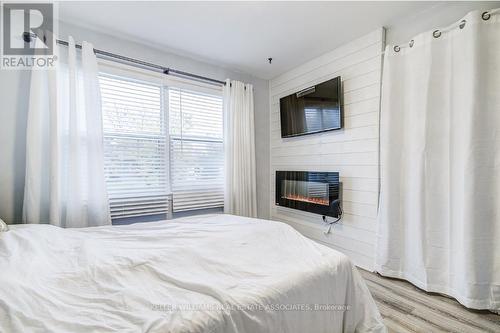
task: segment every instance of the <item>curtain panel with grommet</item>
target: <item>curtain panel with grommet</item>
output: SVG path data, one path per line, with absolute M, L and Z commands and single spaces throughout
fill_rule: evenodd
M 500 17 L 498 9 L 487 12 L 472 12 L 451 26 L 418 35 L 408 45 L 386 46 L 382 90 L 381 129 L 381 186 L 376 270 L 383 275 L 406 279 L 424 290 L 450 295 L 469 308 L 500 310 Z
M 27 128 L 25 189 L 23 208 L 23 223 L 47 223 L 63 227 L 85 227 L 111 224 L 108 198 L 106 190 L 104 173 L 103 132 L 97 61 L 91 43 L 83 42 L 81 53 L 76 50 L 74 39 L 70 37 L 67 49 L 60 47 L 58 64 L 54 70 L 32 70 Z
M 227 79 L 223 90 L 224 122 L 225 177 L 224 212 L 230 214 L 252 217 L 257 217 L 256 188 L 255 142 L 254 131 L 254 110 L 253 87 L 251 84 L 245 84 L 241 82 Z

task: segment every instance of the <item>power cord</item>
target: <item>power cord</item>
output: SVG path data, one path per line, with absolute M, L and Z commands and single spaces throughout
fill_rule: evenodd
M 341 206 L 339 202 L 338 208 L 339 214 L 337 219 L 333 221 L 328 221 L 326 216 L 324 214 L 322 217 L 323 221 L 328 227 L 327 231 L 324 232 L 325 235 L 327 235 L 331 233 L 331 229 L 333 225 L 337 224 L 341 220 L 343 215 L 343 211 Z

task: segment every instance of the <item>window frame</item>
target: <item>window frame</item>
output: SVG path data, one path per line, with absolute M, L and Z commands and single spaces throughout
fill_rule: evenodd
M 183 136 L 182 134 L 178 134 L 172 135 L 169 127 L 169 144 L 171 149 L 171 153 L 173 152 L 173 148 L 172 144 L 174 140 L 178 140 L 182 146 L 183 143 L 189 144 L 196 142 L 209 146 L 213 144 L 220 144 L 222 151 L 222 174 L 224 173 L 225 161 L 224 162 L 225 156 L 224 150 L 225 146 L 224 133 L 224 119 L 223 108 L 222 89 L 220 89 L 220 94 L 215 94 L 211 92 L 196 90 L 189 86 L 182 87 L 174 86 L 173 85 L 172 90 L 178 90 L 180 95 L 183 92 L 188 94 L 195 94 L 204 95 L 208 98 L 213 98 L 215 97 L 220 98 L 221 108 L 221 137 L 212 137 L 209 135 L 204 136 L 188 135 Z M 208 205 L 206 207 L 190 208 L 192 209 L 178 208 L 177 212 L 175 209 L 175 198 L 174 200 L 174 213 L 180 213 L 198 210 L 215 209 L 223 209 L 224 205 L 224 179 L 222 179 L 222 202 L 214 206 Z M 171 181 L 172 191 L 175 197 L 174 182 L 172 178 Z M 170 167 L 172 171 L 175 161 L 175 160 L 171 160 Z M 199 195 L 196 191 L 192 191 L 193 198 Z M 210 193 L 200 188 L 200 193 Z M 184 194 L 185 195 L 191 191 L 183 190 Z M 214 198 L 208 197 L 209 200 Z M 207 167 L 206 165 L 202 165 L 203 167 Z M 195 206 L 195 202 L 193 202 L 193 206 Z M 170 111 L 170 104 L 169 106 L 169 113 Z
M 224 100 L 222 100 L 223 92 L 223 86 L 216 85 L 191 79 L 169 75 L 144 68 L 141 68 L 110 60 L 98 58 L 98 70 L 99 74 L 109 75 L 128 80 L 146 84 L 157 85 L 160 87 L 161 95 L 161 109 L 163 121 L 165 140 L 165 171 L 167 182 L 166 194 L 173 198 L 172 181 L 170 120 L 169 99 L 169 88 L 181 89 L 220 97 L 222 101 L 222 147 L 225 148 L 224 125 L 225 119 L 223 111 Z M 173 204 L 172 207 L 168 207 L 169 213 L 173 213 Z M 195 211 L 195 209 L 189 211 Z

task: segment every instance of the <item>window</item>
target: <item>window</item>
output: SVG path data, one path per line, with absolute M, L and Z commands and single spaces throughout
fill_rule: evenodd
M 224 197 L 224 183 L 223 170 L 224 166 L 222 97 L 216 93 L 202 92 L 196 88 L 164 87 L 159 83 L 154 83 L 101 73 L 100 80 L 103 116 L 105 162 L 105 172 L 112 219 L 164 214 L 171 210 L 168 206 L 168 196 L 173 193 L 173 212 L 207 208 L 223 207 Z
M 174 211 L 182 211 L 205 208 L 222 207 L 224 202 L 224 179 L 223 174 L 224 162 L 223 139 L 223 123 L 222 100 L 220 96 L 206 94 L 198 92 L 176 88 L 168 88 L 170 141 L 170 169 L 171 185 L 173 193 Z
M 101 74 L 99 78 L 100 82 L 103 117 L 105 172 L 112 219 L 158 214 L 165 214 L 168 208 L 167 165 L 166 129 L 162 107 L 162 88 L 159 86 L 109 75 Z

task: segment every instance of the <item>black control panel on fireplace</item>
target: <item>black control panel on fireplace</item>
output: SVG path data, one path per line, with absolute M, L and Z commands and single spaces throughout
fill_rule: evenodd
M 276 205 L 296 209 L 327 216 L 334 217 L 339 217 L 340 211 L 339 207 L 340 191 L 339 172 L 333 172 L 292 171 L 276 171 Z

